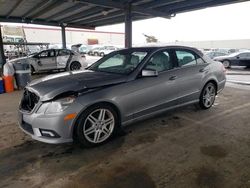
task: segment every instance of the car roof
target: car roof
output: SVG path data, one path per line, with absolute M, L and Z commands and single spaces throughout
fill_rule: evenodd
M 193 47 L 186 46 L 174 45 L 171 45 L 167 46 L 154 46 L 150 47 L 152 46 L 148 47 L 149 46 L 143 47 L 136 47 L 128 48 L 120 50 L 121 51 L 126 50 L 124 51 L 129 50 L 147 51 L 155 51 L 163 49 L 173 49 L 177 48 L 180 49 L 193 51 L 198 54 L 198 55 L 203 56 L 203 53 L 199 50 Z

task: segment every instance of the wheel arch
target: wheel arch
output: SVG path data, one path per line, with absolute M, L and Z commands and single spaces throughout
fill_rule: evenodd
M 72 63 L 79 63 L 81 66 L 82 68 L 82 64 L 77 60 L 74 60 L 72 61 L 68 63 L 67 63 L 66 67 L 69 71 L 70 69 L 70 67 Z
M 216 90 L 216 94 L 217 94 L 218 88 L 218 82 L 214 79 L 209 79 L 204 85 L 202 89 L 209 83 L 213 83 L 215 86 Z
M 118 126 L 121 126 L 121 112 L 119 108 L 113 103 L 109 101 L 100 101 L 89 105 L 85 108 L 81 109 L 83 110 L 79 112 L 74 122 L 73 121 L 72 136 L 75 141 L 76 139 L 76 132 L 79 121 L 81 116 L 84 112 L 90 108 L 94 107 L 95 106 L 104 104 L 107 105 L 111 106 L 115 111 L 117 113 L 118 119 Z

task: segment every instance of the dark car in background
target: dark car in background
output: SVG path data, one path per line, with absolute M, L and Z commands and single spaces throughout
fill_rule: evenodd
M 229 54 L 221 52 L 217 52 L 215 51 L 216 52 L 213 51 L 205 53 L 206 55 L 212 59 L 214 59 L 216 57 L 228 55 Z
M 247 66 L 245 67 L 250 68 L 250 51 L 244 51 L 246 52 L 241 52 L 231 53 L 233 54 L 217 57 L 215 57 L 214 60 L 222 62 L 225 68 L 230 68 L 232 66 Z

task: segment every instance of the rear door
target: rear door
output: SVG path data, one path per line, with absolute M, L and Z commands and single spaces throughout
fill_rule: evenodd
M 182 49 L 175 49 L 175 54 L 178 65 L 176 75 L 178 78 L 179 89 L 177 93 L 176 93 L 178 100 L 178 104 L 180 104 L 189 102 L 200 99 L 199 98 L 200 92 L 203 86 L 203 81 L 207 74 L 209 74 L 209 64 L 204 61 L 199 55 L 194 52 L 190 50 Z
M 238 60 L 238 65 L 243 66 L 250 66 L 250 53 L 245 52 L 240 54 L 236 57 Z
M 56 61 L 55 50 L 45 50 L 38 54 L 37 65 L 38 63 L 38 69 L 41 70 L 47 70 L 56 69 Z
M 63 68 L 65 68 L 68 62 L 71 55 L 71 52 L 69 50 L 65 49 L 60 49 L 62 50 L 58 50 L 57 57 L 56 56 L 57 67 L 58 69 Z

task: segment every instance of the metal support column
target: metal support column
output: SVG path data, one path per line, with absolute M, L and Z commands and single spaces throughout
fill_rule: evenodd
M 130 3 L 126 5 L 125 10 L 125 48 L 131 48 L 132 46 L 132 16 L 131 7 L 131 3 Z
M 66 48 L 66 39 L 65 26 L 61 26 L 62 42 L 62 47 L 65 48 Z
M 0 24 L 0 72 L 2 72 L 1 68 L 2 69 L 4 64 L 6 63 L 6 59 L 4 53 L 3 42 L 2 37 L 1 26 Z

